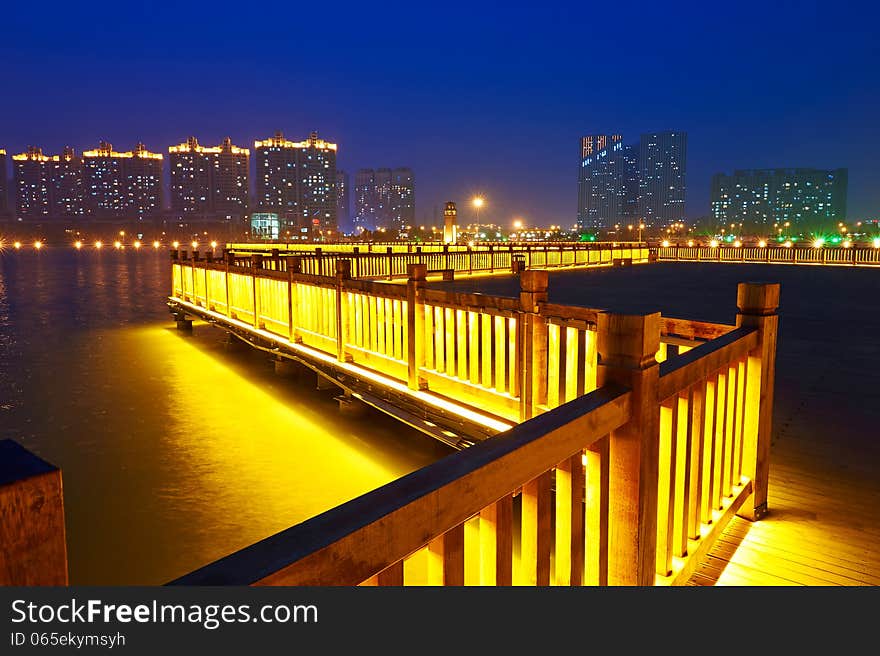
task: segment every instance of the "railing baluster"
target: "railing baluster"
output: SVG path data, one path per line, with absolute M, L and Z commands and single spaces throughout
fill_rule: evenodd
M 674 537 L 674 513 L 676 485 L 675 476 L 675 466 L 677 459 L 677 435 L 678 411 L 677 396 L 670 401 L 664 401 L 660 408 L 659 435 L 659 459 L 658 480 L 656 568 L 658 574 L 665 576 L 671 574 Z
M 552 480 L 552 471 L 547 471 L 523 485 L 521 496 L 521 533 L 520 584 L 546 586 L 550 584 L 550 560 L 552 544 L 551 522 L 552 502 L 551 486 Z
M 689 396 L 686 389 L 677 395 L 676 430 L 674 434 L 674 439 L 676 443 L 675 474 L 675 491 L 673 533 L 673 556 L 683 557 L 687 554 L 688 546 L 688 527 L 687 514 L 689 507 L 690 481 L 691 467 L 690 468 L 691 448 L 690 437 Z
M 506 495 L 505 497 L 485 508 L 480 513 L 480 539 L 481 559 L 480 580 L 482 585 L 499 586 L 509 586 L 513 584 L 513 541 L 512 512 L 512 495 Z
M 688 427 L 688 438 L 690 446 L 690 466 L 688 500 L 688 519 L 687 526 L 688 536 L 692 539 L 698 539 L 700 535 L 702 501 L 703 497 L 704 464 L 703 451 L 705 442 L 704 437 L 706 400 L 706 382 L 702 381 L 692 386 L 689 394 L 690 408 L 690 421 Z
M 585 535 L 584 531 L 585 515 L 583 507 L 584 479 L 583 452 L 579 452 L 569 458 L 562 461 L 556 469 L 555 557 L 555 584 L 562 586 L 577 586 L 583 584 L 583 568 L 585 560 Z
M 717 375 L 711 375 L 706 384 L 704 413 L 705 421 L 703 431 L 704 438 L 702 475 L 703 479 L 703 485 L 701 515 L 702 523 L 708 524 L 712 522 L 713 499 L 715 491 L 714 484 L 714 475 L 716 455 L 715 426 L 716 408 L 715 410 L 716 391 L 718 383 Z
M 605 436 L 585 451 L 585 522 L 586 544 L 584 584 L 594 586 L 604 586 L 608 584 L 609 497 L 609 437 Z

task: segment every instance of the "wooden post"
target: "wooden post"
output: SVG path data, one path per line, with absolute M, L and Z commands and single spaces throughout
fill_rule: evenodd
M 776 312 L 779 303 L 780 287 L 779 283 L 739 283 L 737 293 L 738 312 L 736 326 L 758 328 L 759 344 L 748 356 L 746 376 L 742 462 L 742 474 L 751 479 L 753 488 L 751 498 L 746 500 L 737 515 L 752 520 L 760 519 L 767 511 L 767 499 L 774 390 L 776 345 L 778 329 L 778 316 Z
M 345 282 L 351 278 L 351 261 L 346 259 L 337 259 L 335 263 L 336 271 L 336 327 L 337 357 L 338 361 L 342 362 L 346 361 L 345 350 L 345 342 L 349 334 L 349 327 L 348 304 L 342 301 L 345 293 Z
M 538 414 L 538 407 L 547 403 L 547 325 L 539 311 L 539 303 L 547 300 L 549 273 L 545 270 L 530 269 L 521 273 L 520 278 L 521 291 L 520 295 L 521 325 L 517 331 L 522 334 L 520 362 L 521 368 L 520 418 L 524 421 Z
M 597 346 L 599 358 L 597 378 L 599 388 L 612 382 L 624 385 L 632 390 L 630 420 L 609 435 L 609 523 L 608 584 L 654 586 L 657 530 L 657 509 L 659 450 L 659 402 L 658 398 L 659 368 L 655 355 L 659 349 L 660 329 L 660 313 L 642 314 L 614 314 L 601 312 L 598 316 Z
M 410 389 L 425 389 L 426 385 L 419 379 L 419 371 L 425 364 L 425 353 L 424 302 L 423 297 L 427 272 L 427 264 L 407 264 L 408 277 L 407 288 L 407 343 L 408 385 Z
M 263 254 L 252 254 L 251 257 L 252 278 L 253 302 L 253 315 L 254 313 L 253 323 L 257 330 L 261 328 L 259 320 L 260 309 L 259 296 L 259 290 L 257 272 L 262 269 L 262 264 Z
M 68 575 L 61 470 L 38 457 L 13 440 L 5 439 L 0 442 L 0 586 L 63 586 L 68 584 Z

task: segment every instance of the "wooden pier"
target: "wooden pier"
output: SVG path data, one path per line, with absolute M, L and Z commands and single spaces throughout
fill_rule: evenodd
M 351 257 L 334 254 L 335 277 L 302 272 L 302 254 L 229 254 L 220 262 L 180 254 L 173 256 L 170 307 L 184 327 L 193 317 L 209 321 L 280 357 L 295 359 L 360 400 L 390 412 L 402 407 L 413 425 L 438 429 L 437 437 L 461 447 L 458 453 L 181 578 L 178 584 L 379 585 L 417 584 L 476 585 L 644 585 L 685 583 L 735 514 L 754 521 L 766 507 L 778 295 L 778 285 L 739 285 L 736 324 L 726 325 L 547 303 L 547 271 L 522 269 L 519 299 L 425 289 L 429 264 L 407 262 L 407 283 L 352 278 Z

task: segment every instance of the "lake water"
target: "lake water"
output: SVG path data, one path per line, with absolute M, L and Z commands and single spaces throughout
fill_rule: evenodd
M 71 583 L 76 584 L 160 584 L 397 478 L 452 452 L 449 448 L 377 412 L 358 420 L 339 415 L 333 391 L 316 391 L 314 383 L 276 376 L 266 356 L 250 350 L 227 350 L 222 330 L 198 323 L 191 335 L 176 331 L 165 303 L 171 281 L 167 252 L 58 249 L 0 253 L 0 438 L 12 438 L 62 469 Z
M 171 282 L 167 254 L 154 252 L 57 250 L 0 253 L 0 437 L 12 437 L 63 470 L 71 580 L 75 584 L 160 584 L 401 476 L 452 452 L 446 447 L 376 412 L 361 420 L 340 416 L 332 392 L 318 392 L 311 383 L 276 377 L 265 356 L 249 350 L 227 350 L 222 331 L 199 323 L 191 335 L 176 331 L 164 303 Z M 880 389 L 877 385 L 880 271 L 862 268 L 770 265 L 668 263 L 550 273 L 550 301 L 613 309 L 655 311 L 679 317 L 734 323 L 737 281 L 781 282 L 780 332 L 778 351 L 774 439 L 802 439 L 806 416 L 814 438 L 831 440 L 860 462 L 880 463 Z M 450 287 L 516 296 L 519 281 L 511 277 L 487 277 L 453 282 Z

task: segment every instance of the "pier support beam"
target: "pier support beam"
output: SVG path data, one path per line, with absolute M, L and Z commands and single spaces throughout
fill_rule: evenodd
M 339 411 L 344 416 L 356 418 L 361 417 L 366 414 L 367 407 L 365 403 L 358 399 L 353 397 L 347 390 L 344 394 L 336 398 L 339 405 Z
M 13 440 L 0 440 L 0 586 L 63 586 L 68 584 L 68 575 L 61 470 L 38 457 Z
M 319 390 L 338 390 L 339 386 L 337 385 L 325 376 L 320 374 L 316 374 L 316 388 Z
M 750 498 L 745 501 L 737 514 L 749 520 L 760 519 L 767 511 L 770 449 L 774 395 L 776 346 L 778 327 L 778 317 L 776 313 L 779 303 L 780 287 L 779 283 L 739 283 L 737 293 L 738 312 L 736 323 L 737 327 L 754 327 L 758 329 L 759 345 L 748 355 L 746 375 L 742 474 L 752 480 L 753 492 Z
M 598 316 L 598 387 L 615 382 L 631 389 L 631 418 L 626 424 L 611 432 L 609 443 L 609 498 L 614 500 L 609 509 L 608 579 L 609 585 L 650 586 L 655 582 L 659 456 L 659 366 L 655 358 L 660 342 L 660 313 L 624 315 L 601 312 Z

